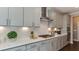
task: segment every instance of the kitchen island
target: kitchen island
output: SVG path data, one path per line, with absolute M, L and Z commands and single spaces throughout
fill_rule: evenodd
M 58 51 L 59 50 L 68 44 L 67 37 L 67 33 L 62 34 L 51 37 L 45 38 L 39 37 L 36 39 L 30 39 L 29 37 L 25 38 L 21 38 L 16 40 L 17 41 L 10 42 L 0 43 L 0 51 Z

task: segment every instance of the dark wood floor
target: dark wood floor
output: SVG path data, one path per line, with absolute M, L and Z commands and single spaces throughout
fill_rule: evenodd
M 69 44 L 60 50 L 61 51 L 79 51 L 79 42 L 74 42 L 74 44 Z

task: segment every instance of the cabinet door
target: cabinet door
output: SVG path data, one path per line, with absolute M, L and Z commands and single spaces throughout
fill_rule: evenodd
M 57 51 L 57 46 L 58 42 L 57 44 L 57 38 L 53 38 L 51 41 L 52 49 L 52 51 Z
M 59 50 L 60 46 L 60 39 L 61 38 L 57 37 L 57 50 Z
M 32 44 L 26 45 L 26 51 L 39 51 L 39 41 L 38 43 L 34 43 Z
M 10 7 L 9 10 L 9 25 L 14 26 L 23 26 L 23 8 L 19 7 Z
M 61 38 L 60 43 L 60 49 L 64 48 L 63 47 L 63 36 L 59 37 Z
M 61 28 L 63 24 L 63 15 L 59 13 L 57 13 L 56 16 L 56 27 Z
M 24 10 L 24 26 L 32 26 L 32 24 L 34 17 L 34 11 L 33 13 L 34 9 L 33 7 L 25 7 Z
M 41 8 L 39 7 L 25 7 L 24 10 L 24 26 L 32 26 L 34 23 L 34 26 L 39 26 L 40 24 L 40 20 L 41 12 Z
M 58 40 L 58 49 L 59 51 L 62 47 L 63 49 L 63 38 L 62 37 L 64 36 L 59 36 L 57 42 Z
M 50 48 L 51 44 L 49 40 L 45 40 L 47 41 L 42 41 L 40 45 L 40 51 L 50 51 L 51 50 L 51 46 Z
M 47 15 L 50 19 L 55 20 L 56 20 L 56 13 L 52 8 L 48 7 L 47 10 Z
M 34 17 L 33 21 L 35 24 L 35 26 L 40 26 L 40 22 L 41 12 L 41 7 L 33 7 L 34 9 Z
M 0 7 L 0 25 L 7 25 L 8 15 L 8 8 L 6 7 Z
M 66 35 L 64 36 L 63 37 L 63 46 L 66 46 L 68 43 L 67 39 L 67 35 Z
M 54 21 L 50 22 L 49 26 L 52 27 L 56 27 L 56 13 L 53 9 L 52 11 L 52 8 L 47 8 L 47 16 Z

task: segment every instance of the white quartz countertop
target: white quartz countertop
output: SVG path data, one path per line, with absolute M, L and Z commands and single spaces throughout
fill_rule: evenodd
M 45 40 L 49 40 L 49 39 L 61 36 L 66 35 L 68 34 L 66 33 L 58 35 L 51 37 L 47 38 L 43 38 L 39 37 L 36 39 L 30 39 L 29 37 L 25 38 L 21 38 L 16 40 L 17 41 L 9 42 L 0 43 L 0 51 L 3 50 L 15 47 L 27 44 L 33 43 Z

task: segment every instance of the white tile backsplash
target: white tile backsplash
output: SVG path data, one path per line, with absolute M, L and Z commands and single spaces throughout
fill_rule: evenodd
M 12 31 L 16 31 L 18 34 L 17 40 L 18 39 L 23 38 L 21 39 L 25 38 L 30 37 L 30 33 L 31 29 L 30 31 L 31 28 L 28 29 L 30 30 L 22 30 L 22 27 L 14 27 L 8 26 L 4 26 L 3 25 L 4 29 L 0 30 L 0 41 L 4 41 L 5 39 L 8 40 L 7 35 L 8 32 Z M 48 27 L 48 22 L 41 22 L 40 27 L 34 29 L 34 32 L 39 35 L 46 34 L 48 34 L 48 29 L 47 31 Z
M 39 32 L 38 33 L 39 35 L 48 34 L 49 33 L 48 30 L 48 22 L 42 22 L 41 20 L 40 28 L 37 30 L 35 30 Z

